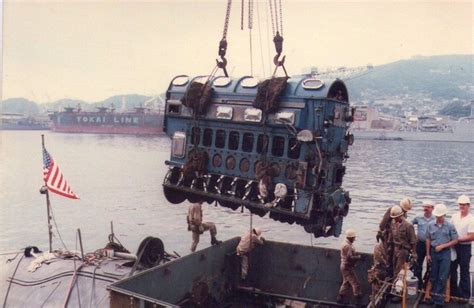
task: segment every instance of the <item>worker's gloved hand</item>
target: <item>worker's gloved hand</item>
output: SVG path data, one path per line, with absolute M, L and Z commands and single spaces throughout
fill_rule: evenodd
M 378 231 L 376 236 L 376 240 L 378 244 L 380 240 L 383 240 L 382 232 L 380 231 Z

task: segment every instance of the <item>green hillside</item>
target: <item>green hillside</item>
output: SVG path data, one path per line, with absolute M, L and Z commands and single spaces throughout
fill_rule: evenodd
M 346 81 L 352 98 L 357 99 L 381 96 L 395 96 L 403 95 L 416 96 L 423 94 L 432 99 L 445 99 L 458 98 L 464 100 L 468 100 L 473 98 L 474 85 L 473 74 L 473 55 L 452 55 L 448 56 L 416 57 L 408 60 L 402 60 L 384 65 L 374 67 L 369 73 Z
M 417 57 L 374 67 L 365 74 L 346 79 L 351 101 L 365 100 L 370 101 L 375 101 L 385 98 L 391 99 L 396 98 L 404 104 L 412 102 L 428 101 L 434 103 L 441 103 L 446 109 L 440 114 L 455 115 L 463 116 L 470 107 L 470 103 L 474 98 L 474 55 L 445 55 L 447 56 Z M 29 115 L 61 110 L 66 106 L 77 107 L 80 103 L 82 110 L 94 110 L 98 106 L 109 107 L 113 106 L 117 109 L 130 110 L 138 106 L 158 107 L 162 107 L 163 98 L 145 96 L 137 94 L 117 95 L 98 102 L 87 102 L 75 99 L 64 99 L 41 105 L 23 98 L 13 98 L 2 101 L 0 111 L 5 112 L 23 113 Z

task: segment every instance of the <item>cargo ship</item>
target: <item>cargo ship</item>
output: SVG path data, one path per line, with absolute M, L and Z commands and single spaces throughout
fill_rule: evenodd
M 115 112 L 115 108 L 97 107 L 97 111 L 83 111 L 79 108 L 65 107 L 63 112 L 56 112 L 50 115 L 51 123 L 51 130 L 55 132 L 66 133 L 81 133 L 104 134 L 120 134 L 143 135 L 155 135 L 163 133 L 163 114 L 159 111 L 151 111 L 147 108 L 143 107 L 135 107 L 135 111 L 125 112 Z
M 0 120 L 0 129 L 3 130 L 49 130 L 48 120 L 40 117 L 27 116 L 23 114 L 17 113 L 2 113 Z
M 457 121 L 438 117 L 420 116 L 413 116 L 405 118 L 400 118 L 388 116 L 380 114 L 377 110 L 366 106 L 357 106 L 354 117 L 354 121 L 351 126 L 351 132 L 356 139 L 388 140 L 419 141 L 458 142 L 474 142 L 474 116 L 471 111 L 471 116 L 458 119 Z

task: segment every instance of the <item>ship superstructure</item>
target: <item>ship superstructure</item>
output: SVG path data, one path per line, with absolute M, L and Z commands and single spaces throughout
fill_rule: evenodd
M 354 117 L 354 121 L 351 127 L 351 131 L 354 135 L 356 139 L 371 139 L 394 140 L 421 141 L 471 142 L 474 142 L 474 118 L 472 115 L 455 121 L 446 118 L 429 116 L 409 116 L 405 118 L 398 118 L 381 114 L 377 109 L 366 106 L 357 106 Z

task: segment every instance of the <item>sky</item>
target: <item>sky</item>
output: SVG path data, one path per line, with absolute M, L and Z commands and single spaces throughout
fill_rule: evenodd
M 134 93 L 153 96 L 163 93 L 174 76 L 182 74 L 192 76 L 210 74 L 215 65 L 219 42 L 222 37 L 226 5 L 226 0 L 190 1 L 118 1 L 106 0 L 90 1 L 8 0 L 3 2 L 3 49 L 2 98 L 22 97 L 42 103 L 68 98 L 80 99 L 91 102 L 103 100 L 111 96 Z M 285 65 L 289 74 L 298 74 L 312 67 L 364 66 L 368 64 L 379 65 L 419 55 L 473 54 L 473 5 L 471 1 L 350 1 L 334 0 L 296 1 L 282 0 L 283 53 L 286 57 Z M 275 54 L 272 38 L 272 25 L 267 1 L 254 2 L 252 32 L 248 30 L 247 8 L 245 9 L 244 30 L 240 29 L 241 1 L 233 0 L 229 25 L 227 57 L 230 76 L 252 75 L 268 79 L 274 67 L 270 62 Z

